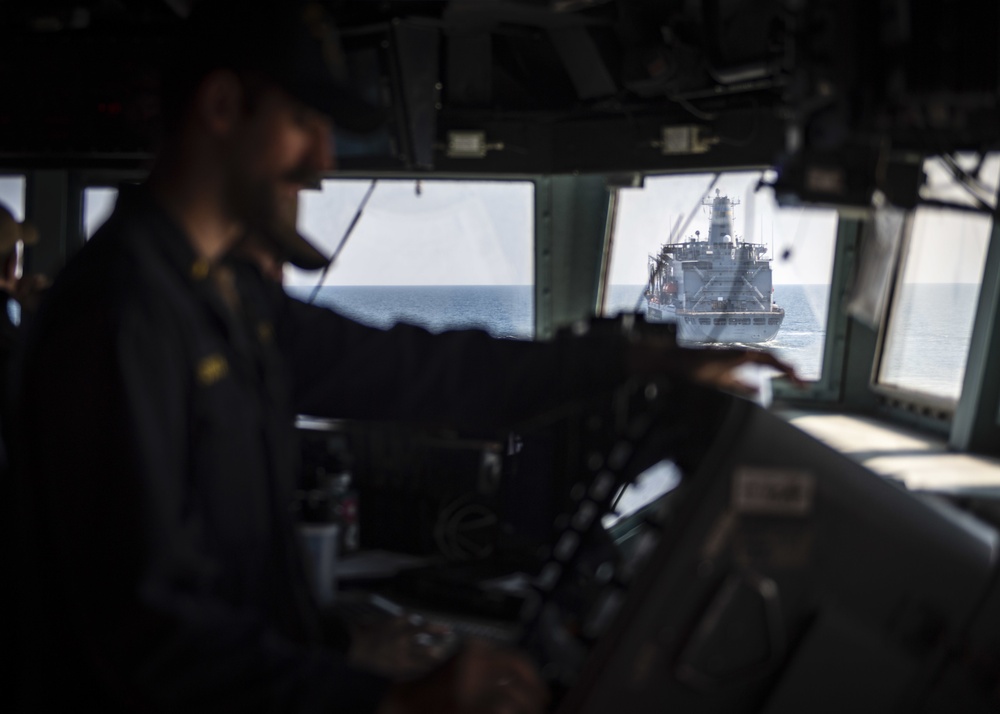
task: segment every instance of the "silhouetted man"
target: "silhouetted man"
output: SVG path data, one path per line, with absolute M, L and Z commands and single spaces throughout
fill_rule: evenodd
M 253 265 L 233 257 L 241 236 L 253 233 L 277 259 L 316 269 L 325 260 L 296 230 L 296 193 L 332 168 L 332 130 L 339 125 L 361 130 L 379 119 L 347 86 L 328 27 L 315 5 L 289 2 L 226 3 L 195 17 L 168 91 L 168 135 L 147 184 L 120 196 L 115 213 L 59 277 L 41 314 L 31 347 L 23 397 L 25 513 L 30 520 L 28 640 L 24 709 L 102 711 L 540 712 L 545 690 L 525 658 L 474 643 L 448 664 L 412 682 L 394 681 L 392 667 L 354 660 L 329 645 L 308 587 L 289 509 L 294 481 L 293 415 L 402 419 L 482 426 L 504 425 L 579 393 L 613 387 L 632 369 L 678 369 L 677 356 L 660 345 L 633 346 L 599 341 L 549 345 L 493 340 L 477 330 L 434 335 L 409 325 L 379 331 L 289 298 Z M 719 380 L 747 356 L 718 353 L 709 361 L 686 362 L 683 371 Z

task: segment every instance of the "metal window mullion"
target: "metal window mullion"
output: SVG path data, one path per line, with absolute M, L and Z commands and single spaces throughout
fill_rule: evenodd
M 1000 405 L 1000 296 L 1000 227 L 994 214 L 990 240 L 969 348 L 962 390 L 952 423 L 949 445 L 958 450 L 982 453 L 1000 453 L 1000 417 L 997 412 Z
M 552 177 L 542 177 L 535 180 L 535 210 L 534 233 L 535 265 L 535 298 L 534 302 L 535 338 L 543 340 L 549 339 L 554 336 L 552 289 L 553 278 L 552 255 L 553 230 L 552 209 Z
M 609 215 L 613 205 L 605 176 L 596 175 L 564 175 L 540 178 L 536 182 L 536 338 L 550 339 L 558 329 L 595 314 L 601 293 L 602 272 L 606 259 Z
M 848 318 L 846 308 L 858 252 L 858 244 L 860 232 L 860 221 L 852 219 L 846 220 L 838 219 L 834 265 L 832 270 L 822 372 L 817 397 L 829 399 L 837 399 L 841 393 L 845 361 L 848 343 Z
M 610 190 L 608 201 L 608 208 L 603 247 L 597 296 L 595 306 L 595 314 L 604 315 L 609 287 L 608 283 L 610 276 L 611 258 L 614 245 L 614 235 L 617 224 L 618 209 L 620 205 L 620 190 L 616 188 Z
M 64 170 L 36 170 L 26 174 L 26 193 L 25 208 L 26 218 L 36 226 L 40 238 L 38 244 L 27 249 L 25 265 L 26 271 L 53 276 L 64 266 L 68 257 L 72 253 L 70 232 L 76 233 L 76 225 L 79 221 L 79 201 L 71 202 L 70 173 Z

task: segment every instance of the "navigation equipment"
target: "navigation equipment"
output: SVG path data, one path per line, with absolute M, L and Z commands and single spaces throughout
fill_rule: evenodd
M 619 426 L 613 445 L 576 490 L 576 506 L 541 575 L 524 643 L 535 652 L 560 699 L 559 713 L 678 712 L 934 712 L 932 702 L 965 702 L 986 694 L 956 684 L 971 634 L 970 627 L 996 578 L 997 532 L 958 510 L 875 475 L 751 403 L 688 386 L 651 386 L 632 390 L 648 399 Z M 655 462 L 656 452 L 681 466 L 681 481 L 654 503 L 612 525 L 609 539 L 587 525 L 606 483 Z M 679 447 L 691 443 L 670 438 L 677 399 L 693 411 L 681 423 L 689 435 L 711 426 L 711 441 L 695 468 Z

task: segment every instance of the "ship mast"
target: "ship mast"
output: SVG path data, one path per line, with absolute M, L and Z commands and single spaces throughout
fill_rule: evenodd
M 727 196 L 722 196 L 720 190 L 716 189 L 716 197 L 706 197 L 702 204 L 710 208 L 710 220 L 709 243 L 723 243 L 725 236 L 734 237 L 733 218 L 733 207 L 740 204 L 739 199 L 732 200 Z

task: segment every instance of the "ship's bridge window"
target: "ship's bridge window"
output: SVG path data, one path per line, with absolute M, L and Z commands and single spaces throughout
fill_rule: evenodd
M 25 180 L 24 176 L 18 175 L 4 175 L 0 177 L 0 202 L 10 210 L 16 220 L 20 221 L 24 221 L 25 203 Z
M 386 327 L 400 321 L 418 324 L 435 331 L 453 328 L 478 327 L 500 337 L 531 338 L 534 330 L 534 303 L 533 290 L 534 184 L 526 181 L 390 180 L 372 180 L 324 179 L 321 189 L 300 194 L 299 227 L 325 254 L 333 255 L 370 189 L 370 197 L 339 257 L 326 275 L 286 267 L 285 284 L 289 293 L 335 309 L 363 323 Z
M 533 260 L 534 184 L 523 181 L 448 181 L 378 180 L 355 227 L 336 262 L 325 276 L 288 267 L 285 272 L 286 289 L 295 297 L 314 300 L 362 322 L 384 327 L 403 321 L 438 330 L 476 326 L 501 337 L 531 338 L 534 322 Z M 299 228 L 325 253 L 330 256 L 342 239 L 371 185 L 371 180 L 323 180 L 321 190 L 300 193 Z M 88 240 L 111 214 L 118 193 L 115 188 L 88 187 L 83 194 L 83 231 Z
M 713 320 L 710 328 L 687 329 L 685 322 L 678 324 L 681 338 L 691 343 L 716 342 L 762 345 L 793 364 L 805 379 L 819 379 L 821 375 L 838 217 L 833 209 L 778 208 L 770 187 L 757 188 L 763 175 L 758 171 L 647 177 L 643 188 L 619 190 L 603 313 L 609 315 L 635 310 L 645 313 L 649 298 L 672 303 L 663 315 L 680 310 L 711 311 L 720 287 L 726 294 L 725 312 L 740 311 L 736 322 Z M 667 275 L 656 270 L 662 244 L 686 245 L 685 269 L 675 271 L 677 285 L 668 293 L 644 289 L 652 281 L 654 288 L 662 288 Z M 732 229 L 718 235 L 712 234 L 712 212 L 717 198 L 727 198 L 732 209 Z M 761 246 L 761 254 L 712 250 L 709 241 L 722 242 L 722 235 L 729 234 L 735 243 Z M 753 328 L 753 323 L 778 329 Z
M 85 239 L 89 240 L 111 215 L 118 195 L 118 189 L 107 187 L 92 186 L 83 190 L 83 234 Z
M 25 220 L 25 203 L 26 183 L 23 175 L 5 175 L 0 177 L 0 201 L 18 222 Z M 15 325 L 20 323 L 20 306 L 11 299 L 7 303 L 8 316 Z
M 878 384 L 955 401 L 960 396 L 992 223 L 990 216 L 982 213 L 922 206 L 917 208 L 904 227 L 901 266 L 889 311 L 878 374 Z M 927 184 L 922 191 L 922 198 L 969 205 L 970 194 L 956 182 L 953 172 L 940 157 L 924 162 Z M 1000 172 L 1000 154 L 991 154 L 980 166 L 972 188 L 991 204 L 995 199 Z M 952 157 L 964 171 L 973 172 L 978 162 L 974 156 Z

